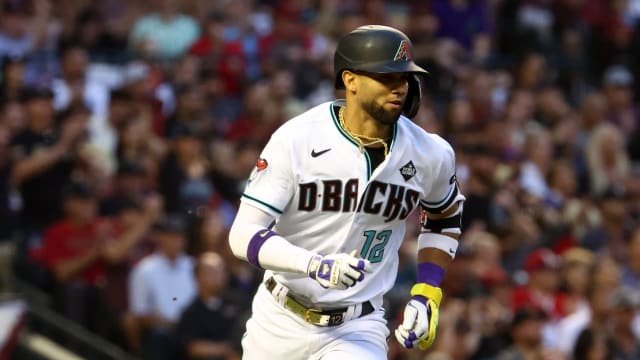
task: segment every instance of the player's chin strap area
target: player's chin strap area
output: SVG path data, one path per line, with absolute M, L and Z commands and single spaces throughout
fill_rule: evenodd
M 340 325 L 346 321 L 367 315 L 374 311 L 373 305 L 368 301 L 364 303 L 336 309 L 322 309 L 308 308 L 296 300 L 288 293 L 288 289 L 284 286 L 278 283 L 273 277 L 269 277 L 265 282 L 265 287 L 285 309 L 290 311 L 309 323 L 317 326 L 328 327 Z

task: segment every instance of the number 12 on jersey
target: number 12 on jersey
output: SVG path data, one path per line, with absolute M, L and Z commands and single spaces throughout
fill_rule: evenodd
M 365 237 L 365 242 L 362 249 L 360 253 L 360 257 L 368 260 L 372 263 L 376 263 L 381 261 L 384 253 L 384 248 L 392 234 L 392 230 L 385 230 L 378 232 L 374 230 L 369 230 L 362 232 Z

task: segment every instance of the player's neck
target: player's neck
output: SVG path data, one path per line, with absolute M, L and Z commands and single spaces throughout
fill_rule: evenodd
M 363 111 L 352 105 L 353 106 L 345 106 L 343 112 L 344 122 L 349 131 L 356 134 L 363 135 L 370 138 L 379 138 L 385 140 L 389 139 L 391 137 L 392 125 L 386 125 L 376 120 Z

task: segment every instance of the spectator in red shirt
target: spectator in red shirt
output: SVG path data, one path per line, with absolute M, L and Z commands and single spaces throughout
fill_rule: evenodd
M 93 191 L 88 185 L 81 183 L 71 183 L 64 189 L 63 202 L 64 217 L 45 230 L 43 247 L 38 257 L 50 271 L 57 284 L 56 299 L 61 312 L 75 321 L 92 329 L 99 321 L 93 317 L 100 313 L 98 305 L 99 295 L 98 288 L 104 284 L 105 278 L 105 265 L 101 255 L 107 233 L 107 223 L 97 217 L 97 203 L 96 196 Z
M 217 59 L 221 54 L 224 41 L 223 35 L 226 21 L 226 17 L 224 13 L 214 11 L 208 15 L 204 21 L 203 28 L 203 33 L 200 38 L 195 41 L 191 46 L 189 50 L 189 54 L 208 59 L 213 60 Z
M 72 182 L 64 189 L 63 196 L 64 217 L 45 230 L 43 247 L 37 257 L 51 273 L 55 283 L 55 300 L 60 312 L 82 325 L 102 335 L 112 335 L 114 329 L 118 326 L 116 317 L 106 315 L 118 310 L 110 307 L 105 291 L 108 287 L 108 270 L 110 266 L 120 264 L 128 259 L 132 250 L 140 241 L 158 215 L 161 204 L 145 204 L 145 212 L 133 226 L 125 226 L 123 217 L 116 219 L 98 217 L 98 198 L 95 190 L 86 183 Z
M 550 319 L 557 318 L 562 315 L 561 306 L 561 300 L 558 295 L 559 283 L 558 271 L 561 265 L 560 258 L 550 250 L 546 248 L 540 248 L 531 252 L 525 260 L 523 268 L 527 273 L 528 277 L 528 281 L 526 285 L 515 289 L 512 294 L 512 306 L 515 313 L 522 308 L 535 308 L 543 310 Z

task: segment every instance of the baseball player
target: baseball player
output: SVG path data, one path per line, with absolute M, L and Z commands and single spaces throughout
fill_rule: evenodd
M 463 196 L 458 189 L 455 174 L 455 155 L 450 145 L 437 135 L 427 133 L 408 119 L 416 114 L 420 99 L 419 76 L 428 73 L 412 61 L 412 44 L 405 34 L 393 28 L 382 26 L 362 26 L 339 40 L 334 59 L 336 88 L 346 90 L 346 99 L 321 104 L 290 120 L 275 131 L 262 153 L 251 175 L 230 234 L 230 244 L 234 254 L 265 271 L 264 280 L 253 300 L 252 311 L 242 343 L 244 359 L 386 359 L 389 332 L 382 307 L 384 294 L 394 285 L 398 266 L 398 251 L 404 236 L 406 219 L 418 207 L 422 213 L 422 231 L 419 236 L 417 280 L 405 309 L 403 322 L 395 331 L 395 338 L 405 347 L 426 349 L 434 342 L 442 293 L 439 284 L 458 247 Z

